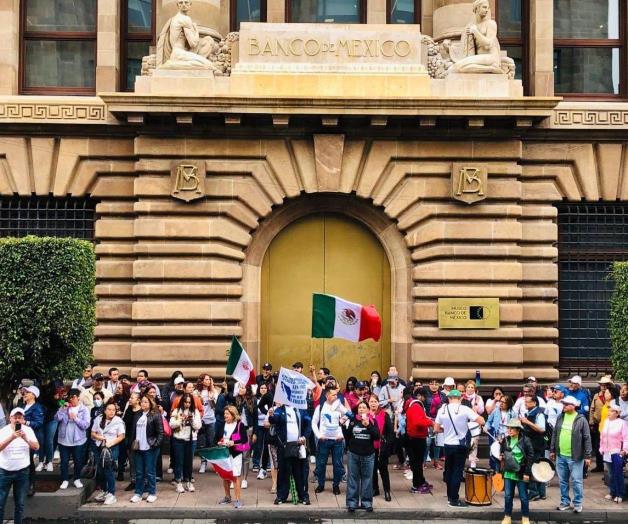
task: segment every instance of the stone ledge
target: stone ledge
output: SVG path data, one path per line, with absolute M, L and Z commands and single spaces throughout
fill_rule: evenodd
M 73 123 L 90 124 L 117 123 L 114 119 L 108 118 L 107 110 L 101 98 L 97 97 L 51 96 L 1 96 L 0 101 L 0 123 L 14 122 L 25 123 Z
M 628 102 L 600 102 L 585 101 L 581 102 L 561 102 L 554 109 L 552 118 L 544 123 L 543 127 L 549 127 L 552 129 L 599 129 L 628 130 Z

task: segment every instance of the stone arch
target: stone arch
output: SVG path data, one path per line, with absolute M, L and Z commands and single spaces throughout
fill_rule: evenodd
M 403 237 L 396 224 L 370 202 L 352 195 L 324 194 L 307 195 L 288 201 L 274 210 L 259 226 L 252 234 L 252 241 L 246 250 L 243 265 L 243 290 L 242 301 L 244 305 L 243 342 L 252 355 L 259 356 L 261 323 L 260 317 L 261 291 L 261 267 L 266 251 L 277 234 L 287 226 L 300 218 L 316 213 L 333 213 L 347 216 L 365 225 L 379 240 L 387 256 L 391 271 L 391 362 L 397 366 L 402 375 L 407 376 L 412 368 L 411 356 L 412 336 L 412 264 L 410 254 Z

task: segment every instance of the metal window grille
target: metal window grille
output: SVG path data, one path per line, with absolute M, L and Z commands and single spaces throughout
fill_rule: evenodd
M 624 202 L 602 203 L 565 203 L 558 205 L 559 299 L 559 340 L 561 368 L 603 368 L 608 366 L 611 349 L 608 325 L 610 307 L 609 303 L 613 288 L 613 282 L 608 276 L 612 262 L 628 260 L 628 203 Z
M 94 241 L 95 202 L 88 198 L 76 198 L 72 197 L 58 198 L 50 196 L 32 196 L 28 197 L 16 196 L 0 197 L 0 237 L 22 237 L 28 235 L 70 237 Z

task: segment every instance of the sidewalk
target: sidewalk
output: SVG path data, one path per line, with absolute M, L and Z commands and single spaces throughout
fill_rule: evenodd
M 503 493 L 495 494 L 492 505 L 483 507 L 453 508 L 448 507 L 441 472 L 429 467 L 425 471 L 427 481 L 434 485 L 433 494 L 410 494 L 411 482 L 404 478 L 402 471 L 394 470 L 390 466 L 392 502 L 386 502 L 382 496 L 374 498 L 374 512 L 370 514 L 360 510 L 351 516 L 345 509 L 346 484 L 341 484 L 341 496 L 334 496 L 331 491 L 331 482 L 327 482 L 325 491 L 318 495 L 314 493 L 315 484 L 310 483 L 311 506 L 296 506 L 289 503 L 278 506 L 273 505 L 275 496 L 270 493 L 271 483 L 270 477 L 261 481 L 255 478 L 256 474 L 250 471 L 248 478 L 248 489 L 242 491 L 243 508 L 237 510 L 230 506 L 220 506 L 216 503 L 223 496 L 222 483 L 216 473 L 195 474 L 195 493 L 177 494 L 170 482 L 172 475 L 165 474 L 167 479 L 158 485 L 158 500 L 153 504 L 144 503 L 132 504 L 129 500 L 132 493 L 122 491 L 128 482 L 118 483 L 117 488 L 118 503 L 107 507 L 91 501 L 80 507 L 78 514 L 79 518 L 131 520 L 140 519 L 252 519 L 256 521 L 286 519 L 294 520 L 343 519 L 409 520 L 426 519 L 500 520 L 503 515 Z M 547 491 L 547 500 L 530 503 L 532 521 L 607 521 L 628 522 L 628 502 L 618 505 L 603 499 L 608 492 L 600 474 L 592 474 L 585 482 L 584 511 L 580 514 L 556 511 L 556 507 L 560 502 L 557 477 Z M 515 515 L 520 510 L 519 501 L 515 500 Z M 464 484 L 459 492 L 464 499 Z M 328 475 L 332 471 L 328 465 Z

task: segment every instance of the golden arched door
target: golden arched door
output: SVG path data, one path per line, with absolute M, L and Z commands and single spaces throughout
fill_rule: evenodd
M 267 250 L 262 264 L 261 301 L 261 360 L 271 362 L 276 370 L 279 366 L 290 367 L 294 361 L 302 361 L 305 365 L 326 366 L 341 381 L 352 375 L 366 379 L 374 369 L 385 373 L 390 363 L 390 266 L 384 250 L 376 237 L 362 224 L 339 215 L 313 215 L 295 221 L 277 235 Z M 379 343 L 369 340 L 357 343 L 336 339 L 311 339 L 312 292 L 321 292 L 340 296 L 352 302 L 375 305 L 382 317 L 383 333 Z

